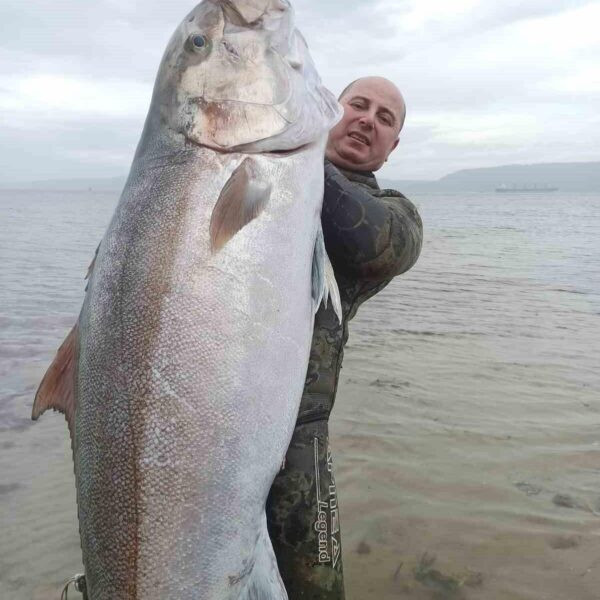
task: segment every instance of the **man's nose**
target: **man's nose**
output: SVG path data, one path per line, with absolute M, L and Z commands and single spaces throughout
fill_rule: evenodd
M 374 118 L 373 116 L 369 114 L 365 114 L 359 119 L 359 123 L 362 127 L 366 129 L 371 130 L 374 128 Z

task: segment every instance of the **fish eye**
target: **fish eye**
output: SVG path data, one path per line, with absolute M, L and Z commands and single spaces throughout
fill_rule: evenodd
M 210 43 L 209 39 L 205 36 L 201 34 L 195 33 L 190 36 L 188 40 L 189 47 L 193 50 L 197 52 L 203 52 L 207 51 L 210 47 Z
M 194 35 L 192 38 L 192 43 L 195 48 L 199 48 L 200 49 L 205 47 L 206 45 L 206 39 L 204 36 L 200 35 Z

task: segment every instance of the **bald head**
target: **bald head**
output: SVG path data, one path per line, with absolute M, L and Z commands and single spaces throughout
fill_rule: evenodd
M 405 102 L 399 89 L 388 79 L 381 77 L 364 77 L 354 81 L 344 89 L 339 99 L 344 109 L 344 118 L 330 133 L 326 154 L 329 159 L 338 166 L 346 169 L 376 171 L 381 167 L 398 144 L 398 136 L 404 124 L 406 113 Z
M 406 106 L 403 95 L 398 88 L 393 82 L 386 78 L 378 76 L 366 76 L 353 81 L 340 93 L 338 100 L 340 101 L 352 91 L 355 85 L 363 86 L 370 88 L 374 86 L 387 90 L 390 96 L 390 100 L 394 101 L 394 95 L 400 117 L 400 126 L 399 131 L 402 129 L 406 115 Z

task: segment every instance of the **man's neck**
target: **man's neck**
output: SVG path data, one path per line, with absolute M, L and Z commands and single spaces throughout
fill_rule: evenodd
M 374 189 L 379 189 L 378 183 L 374 173 L 370 171 L 366 171 L 355 169 L 348 169 L 344 167 L 340 167 L 334 163 L 331 163 L 343 174 L 351 181 L 362 184 Z

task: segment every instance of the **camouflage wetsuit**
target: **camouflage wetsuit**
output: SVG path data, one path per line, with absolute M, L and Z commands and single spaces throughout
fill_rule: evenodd
M 285 467 L 274 481 L 267 504 L 267 515 L 270 533 L 280 569 L 290 600 L 342 600 L 344 593 L 338 503 L 328 440 L 328 419 L 334 403 L 345 343 L 348 337 L 348 323 L 355 315 L 359 306 L 386 286 L 393 277 L 410 269 L 419 257 L 422 243 L 422 222 L 413 204 L 396 190 L 380 190 L 373 173 L 341 171 L 326 161 L 325 170 L 325 191 L 322 219 L 326 247 L 335 271 L 342 301 L 343 323 L 339 324 L 333 310 L 321 308 L 316 316 L 308 373 L 296 427 L 287 455 Z

